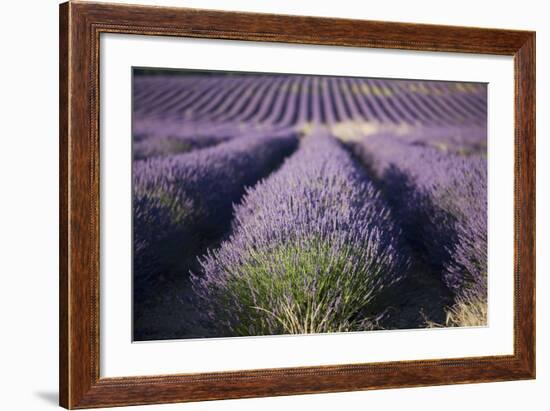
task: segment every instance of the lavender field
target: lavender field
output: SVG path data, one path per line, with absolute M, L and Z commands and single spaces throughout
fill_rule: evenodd
M 485 84 L 298 75 L 133 69 L 133 328 L 135 340 L 273 335 L 445 327 L 486 326 L 487 319 L 487 90 Z

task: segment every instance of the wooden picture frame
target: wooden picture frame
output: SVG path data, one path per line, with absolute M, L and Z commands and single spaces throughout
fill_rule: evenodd
M 191 9 L 70 2 L 60 5 L 60 405 L 67 408 L 84 408 L 329 392 L 529 379 L 535 378 L 535 32 L 322 18 L 211 11 Z M 307 367 L 144 377 L 100 378 L 99 365 L 99 229 L 99 55 L 101 33 L 110 33 L 259 41 L 446 52 L 478 53 L 513 56 L 515 77 L 515 132 L 514 347 L 514 355 L 468 358 Z

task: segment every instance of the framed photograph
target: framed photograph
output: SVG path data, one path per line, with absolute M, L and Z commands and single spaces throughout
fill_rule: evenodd
M 535 32 L 198 10 L 177 8 L 70 2 L 60 5 L 60 405 L 69 409 L 528 379 L 535 378 Z

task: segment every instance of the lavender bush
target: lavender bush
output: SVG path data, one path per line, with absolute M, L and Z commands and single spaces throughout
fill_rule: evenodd
M 209 252 L 202 262 L 204 273 L 194 276 L 193 281 L 196 290 L 202 298 L 209 320 L 217 325 L 223 335 L 257 335 L 287 333 L 314 333 L 368 329 L 371 324 L 367 315 L 369 304 L 384 289 L 391 286 L 406 275 L 408 264 L 407 250 L 400 241 L 400 232 L 381 196 L 368 177 L 336 140 L 326 135 L 315 135 L 302 140 L 299 150 L 277 172 L 248 190 L 241 204 L 236 207 L 233 234 L 217 251 Z
M 485 157 L 479 154 L 465 155 L 458 155 L 442 151 L 433 147 L 406 144 L 390 136 L 369 136 L 356 146 L 356 151 L 379 178 L 385 193 L 396 215 L 411 243 L 424 254 L 435 271 L 441 272 L 447 286 L 459 296 L 473 292 L 482 296 L 486 293 L 487 275 L 487 170 Z
M 189 153 L 135 162 L 133 179 L 134 185 L 133 210 L 134 220 L 134 273 L 136 280 L 145 279 L 159 270 L 163 264 L 159 257 L 160 250 L 165 260 L 171 258 L 166 248 L 178 248 L 177 255 L 182 253 L 181 247 L 188 248 L 187 252 L 191 251 L 204 238 L 210 237 L 210 233 L 219 233 L 231 218 L 232 203 L 238 201 L 244 192 L 245 187 L 253 184 L 273 170 L 296 147 L 297 141 L 295 135 L 277 135 L 260 139 L 244 137 L 210 148 Z

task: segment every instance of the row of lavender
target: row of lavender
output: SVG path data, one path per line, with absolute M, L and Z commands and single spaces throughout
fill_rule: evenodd
M 436 148 L 408 144 L 388 136 L 381 135 L 368 137 L 353 146 L 354 150 L 376 177 L 410 244 L 418 250 L 435 272 L 441 273 L 446 285 L 458 296 L 470 293 L 485 296 L 487 283 L 487 162 L 485 153 L 458 154 L 446 152 Z
M 410 146 L 389 136 L 363 139 L 352 148 L 373 173 L 368 174 L 339 142 L 330 136 L 319 134 L 302 139 L 299 149 L 276 173 L 247 191 L 242 203 L 236 207 L 232 236 L 217 249 L 202 258 L 202 271 L 193 278 L 195 290 L 201 296 L 208 321 L 217 327 L 219 335 L 252 335 L 371 330 L 381 312 L 372 311 L 374 306 L 384 308 L 384 303 L 376 300 L 383 292 L 408 276 L 418 275 L 411 268 L 411 250 L 425 258 L 432 271 L 441 275 L 445 284 L 454 294 L 457 301 L 474 298 L 486 302 L 487 265 L 486 210 L 486 169 L 483 157 L 442 153 L 435 148 Z
M 299 149 L 276 173 L 247 191 L 242 203 L 236 207 L 233 234 L 217 250 L 208 253 L 202 262 L 203 272 L 193 278 L 196 291 L 202 297 L 210 322 L 216 325 L 222 335 L 257 335 L 291 333 L 310 333 L 361 330 L 367 327 L 369 305 L 384 287 L 389 287 L 407 274 L 409 259 L 406 245 L 401 241 L 401 233 L 381 195 L 365 172 L 335 139 L 324 134 L 303 138 Z
M 354 120 L 375 121 L 399 124 L 444 125 L 471 123 L 483 124 L 486 113 L 484 87 L 477 84 L 369 79 L 288 75 L 221 75 L 199 78 L 189 76 L 168 78 L 161 76 L 139 77 L 135 84 L 134 113 L 140 118 L 174 119 L 178 121 L 185 119 L 187 123 L 215 124 L 241 123 L 291 127 L 307 122 L 328 124 Z
M 460 148 L 482 145 L 486 119 L 486 88 L 480 84 L 389 80 L 289 75 L 220 75 L 205 76 L 188 75 L 184 76 L 136 76 L 134 82 L 134 149 L 137 158 L 181 152 L 219 143 L 227 139 L 253 133 L 259 136 L 276 132 L 298 132 L 315 128 L 326 128 L 337 136 L 342 129 L 356 128 L 361 136 L 365 128 L 378 128 L 409 139 L 417 134 L 410 132 L 422 130 L 422 139 L 435 140 L 434 144 L 448 144 L 440 139 L 441 132 Z
M 239 201 L 246 187 L 254 184 L 274 169 L 295 148 L 297 140 L 295 135 L 272 135 L 261 139 L 246 136 L 209 148 L 188 153 L 148 159 L 134 162 L 133 171 L 134 271 L 135 283 L 141 284 L 183 255 L 192 256 L 195 250 L 201 250 L 201 244 L 210 242 L 224 232 L 231 220 L 233 203 Z

